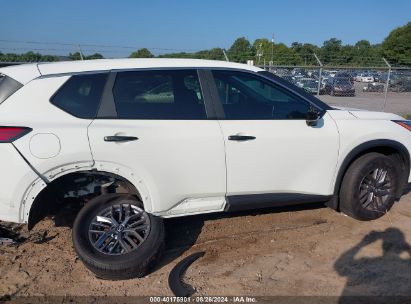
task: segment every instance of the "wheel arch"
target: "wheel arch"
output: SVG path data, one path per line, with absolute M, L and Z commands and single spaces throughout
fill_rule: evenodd
M 152 208 L 149 192 L 145 184 L 141 178 L 137 176 L 127 168 L 121 168 L 118 166 L 100 165 L 99 171 L 95 168 L 86 168 L 77 166 L 75 170 L 73 166 L 67 165 L 61 168 L 53 169 L 53 172 L 59 172 L 45 183 L 43 179 L 39 179 L 30 186 L 25 195 L 20 210 L 20 214 L 21 222 L 26 222 L 30 230 L 38 221 L 39 215 L 43 210 L 44 204 L 43 200 L 48 198 L 49 193 L 45 195 L 46 192 L 51 192 L 55 191 L 55 186 L 59 187 L 63 180 L 77 177 L 86 176 L 106 177 L 113 180 L 120 181 L 123 188 L 128 191 L 123 193 L 129 193 L 138 197 L 142 202 L 145 210 L 149 212 L 153 209 Z M 74 188 L 70 191 L 74 191 L 79 190 Z M 67 188 L 64 190 L 68 190 L 71 188 Z M 44 174 L 50 176 L 50 174 Z
M 410 172 L 410 153 L 406 147 L 401 143 L 397 141 L 393 140 L 383 139 L 378 139 L 365 142 L 357 146 L 353 149 L 347 154 L 338 170 L 334 187 L 334 196 L 338 197 L 339 192 L 341 184 L 346 172 L 352 163 L 359 157 L 363 155 L 371 152 L 375 152 L 390 156 L 398 157 L 398 160 L 402 162 L 402 182 L 404 187 L 407 182 Z M 336 200 L 331 207 L 338 210 L 339 204 L 339 200 Z M 402 186 L 400 190 L 401 193 L 397 193 L 397 198 L 401 197 L 402 191 Z

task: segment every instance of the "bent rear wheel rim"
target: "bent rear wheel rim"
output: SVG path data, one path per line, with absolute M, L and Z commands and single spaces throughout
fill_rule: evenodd
M 120 255 L 129 253 L 138 249 L 145 241 L 150 231 L 150 219 L 147 213 L 142 209 L 128 202 L 124 202 L 106 208 L 99 212 L 93 219 L 88 229 L 89 240 L 94 248 L 103 254 L 114 255 Z

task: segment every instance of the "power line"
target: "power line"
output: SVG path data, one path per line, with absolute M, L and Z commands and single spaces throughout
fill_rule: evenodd
M 0 42 L 7 43 L 18 43 L 31 44 L 50 45 L 71 46 L 76 47 L 80 44 L 78 43 L 72 43 L 52 42 L 30 41 L 12 40 L 0 39 Z M 104 48 L 127 49 L 138 50 L 136 49 L 144 48 L 140 46 L 129 46 L 115 45 L 101 44 L 103 45 L 97 44 L 86 44 L 80 43 L 81 46 L 92 47 Z M 178 52 L 189 51 L 194 52 L 201 51 L 201 49 L 180 49 L 170 48 L 150 47 L 143 47 L 145 48 L 153 50 L 172 51 L 180 51 Z

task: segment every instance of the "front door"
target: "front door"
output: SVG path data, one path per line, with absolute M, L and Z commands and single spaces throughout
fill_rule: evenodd
M 339 145 L 339 137 L 336 125 L 332 118 L 326 113 L 320 120 L 316 126 L 308 126 L 306 122 L 307 113 L 310 109 L 310 104 L 299 96 L 255 73 L 225 70 L 216 70 L 212 72 L 221 105 L 224 112 L 224 119 L 219 120 L 225 142 L 227 170 L 227 196 L 254 194 L 287 194 L 332 195 L 332 182 L 336 167 Z

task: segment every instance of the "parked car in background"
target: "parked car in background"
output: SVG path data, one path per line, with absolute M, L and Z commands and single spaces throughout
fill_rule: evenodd
M 315 80 L 311 78 L 300 78 L 296 84 L 296 85 L 302 88 L 308 92 L 312 94 L 316 94 L 318 91 L 318 81 Z
M 378 82 L 372 82 L 374 83 L 369 83 L 365 86 L 363 88 L 363 92 L 383 92 L 384 90 L 384 84 L 376 83 Z
M 370 74 L 373 78 L 373 82 L 379 82 L 380 80 L 380 74 L 378 72 L 375 72 Z
M 321 84 L 320 87 L 320 95 L 327 94 L 326 90 L 326 86 L 328 79 L 329 78 L 322 78 Z
M 374 78 L 371 74 L 367 73 L 363 73 L 356 77 L 357 81 L 362 82 L 374 82 Z
M 380 72 L 379 78 L 380 79 L 378 79 L 380 83 L 386 83 L 388 76 L 388 72 L 382 72 L 381 74 Z
M 345 78 L 349 79 L 352 84 L 354 83 L 354 78 L 352 74 L 350 72 L 346 71 L 338 71 L 335 75 L 334 77 L 337 78 Z
M 314 78 L 316 73 L 317 73 L 318 76 L 318 71 L 316 70 L 308 70 L 306 74 L 307 74 L 308 77 L 313 78 Z
M 299 68 L 294 68 L 291 72 L 292 75 L 295 76 L 299 75 L 300 76 L 307 76 L 305 69 Z
M 390 81 L 389 87 L 390 91 L 399 92 L 411 92 L 411 75 L 403 74 L 394 74 Z
M 355 96 L 355 89 L 349 78 L 342 78 L 330 77 L 327 81 L 325 85 L 324 91 L 328 94 L 334 96 Z
M 304 78 L 304 76 L 300 74 L 294 76 L 292 76 L 293 82 L 293 84 L 297 84 L 299 81 L 299 80 Z
M 358 72 L 354 78 L 355 81 L 357 82 L 361 82 L 361 80 L 362 72 L 359 72 L 359 74 Z
M 293 77 L 290 75 L 279 75 L 279 77 L 280 77 L 287 81 L 291 83 L 293 83 Z
M 335 77 L 338 71 L 334 70 L 329 70 L 331 71 L 328 71 L 330 77 Z
M 358 76 L 359 72 L 355 70 L 351 71 L 350 72 L 351 76 L 352 76 L 354 81 L 356 81 L 356 77 Z

